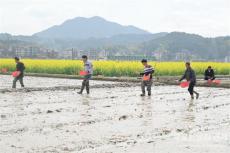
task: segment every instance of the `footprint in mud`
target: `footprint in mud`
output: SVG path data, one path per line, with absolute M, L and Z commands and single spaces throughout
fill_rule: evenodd
M 171 130 L 163 129 L 165 130 L 163 130 L 159 133 L 156 134 L 156 136 L 162 136 L 167 135 L 171 133 Z
M 171 130 L 164 130 L 161 132 L 165 135 L 169 134 L 170 132 L 171 134 Z
M 81 126 L 90 125 L 91 124 L 95 124 L 97 122 L 93 120 L 89 121 L 88 121 L 77 123 Z
M 183 131 L 183 129 L 177 129 L 176 132 L 178 132 L 178 133 Z
M 56 112 L 61 112 L 61 110 L 57 109 Z
M 75 150 L 76 149 L 65 147 L 64 146 L 63 151 L 71 152 Z
M 142 113 L 141 115 L 137 116 L 140 118 L 143 118 L 144 117 Z
M 204 106 L 203 109 L 206 110 L 210 108 L 208 106 Z
M 49 110 L 45 113 L 50 114 L 48 113 L 53 113 L 55 112 L 51 110 Z M 57 112 L 61 112 L 61 109 L 56 109 L 55 111 Z
M 47 114 L 49 113 L 53 113 L 53 111 L 49 110 L 48 109 Z
M 110 138 L 109 142 L 115 145 L 120 143 L 127 142 L 128 141 L 128 137 L 130 136 L 115 136 L 111 138 Z
M 20 132 L 20 134 L 28 131 L 29 129 L 26 127 L 22 128 L 20 128 L 15 130 L 11 130 L 10 133 L 12 132 L 15 133 L 19 134 Z
M 119 120 L 125 120 L 129 117 L 125 115 L 124 115 L 120 117 L 119 116 Z
M 6 115 L 1 115 L 1 118 L 4 119 L 6 118 Z
M 112 96 L 109 98 L 113 99 L 118 98 L 118 96 Z
M 104 108 L 108 108 L 112 106 L 108 105 L 106 106 L 104 106 Z

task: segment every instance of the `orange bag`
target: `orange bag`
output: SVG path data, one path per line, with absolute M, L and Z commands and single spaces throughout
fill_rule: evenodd
M 88 74 L 89 73 L 85 71 L 81 71 L 80 70 L 79 75 L 84 76 Z
M 219 85 L 221 82 L 221 80 L 208 80 L 208 84 L 212 84 L 213 83 Z
M 211 84 L 213 81 L 209 79 L 207 82 L 209 83 L 207 84 Z
M 221 80 L 213 80 L 212 82 L 216 84 L 220 84 L 221 82 Z
M 17 77 L 22 73 L 19 71 L 14 71 L 12 74 L 13 77 Z
M 190 82 L 188 81 L 183 81 L 185 82 L 181 82 L 180 85 L 183 89 L 184 88 L 188 87 Z
M 150 79 L 150 74 L 148 75 L 144 75 L 142 79 L 144 81 L 149 81 Z

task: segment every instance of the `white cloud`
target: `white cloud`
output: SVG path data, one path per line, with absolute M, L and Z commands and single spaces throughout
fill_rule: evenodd
M 111 21 L 117 22 L 124 25 L 133 25 L 155 33 L 160 32 L 182 31 L 200 34 L 206 36 L 230 35 L 230 20 L 228 16 L 230 15 L 230 0 L 0 0 L 0 32 L 6 32 L 14 34 L 27 34 L 29 35 L 47 28 L 53 25 L 59 24 L 68 19 L 80 16 L 88 17 L 93 16 L 101 16 Z

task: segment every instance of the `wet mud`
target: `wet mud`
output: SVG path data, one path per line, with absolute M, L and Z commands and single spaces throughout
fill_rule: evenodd
M 86 94 L 80 95 L 77 94 L 78 89 L 73 88 L 58 90 L 42 90 L 46 88 L 66 87 L 71 85 L 79 87 L 82 81 L 77 80 L 37 78 L 27 78 L 29 89 L 42 89 L 28 92 L 23 91 L 27 89 L 16 89 L 19 91 L 0 92 L 0 152 L 5 153 L 80 153 L 168 153 L 228 153 L 230 149 L 230 89 L 199 87 L 195 88 L 200 94 L 200 98 L 196 100 L 191 100 L 186 89 L 179 88 L 178 86 L 153 86 L 152 96 L 140 97 L 140 88 L 138 84 L 127 86 L 127 84 L 95 81 L 91 83 L 92 87 L 90 96 Z M 0 82 L 1 90 L 5 90 L 11 87 L 11 82 L 6 77 L 5 80 Z

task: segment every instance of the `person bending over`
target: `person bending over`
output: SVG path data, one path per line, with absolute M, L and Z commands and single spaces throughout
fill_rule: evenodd
M 207 66 L 209 67 L 205 70 L 204 79 L 207 80 L 215 80 L 215 75 L 214 70 L 210 67 L 212 66 Z

